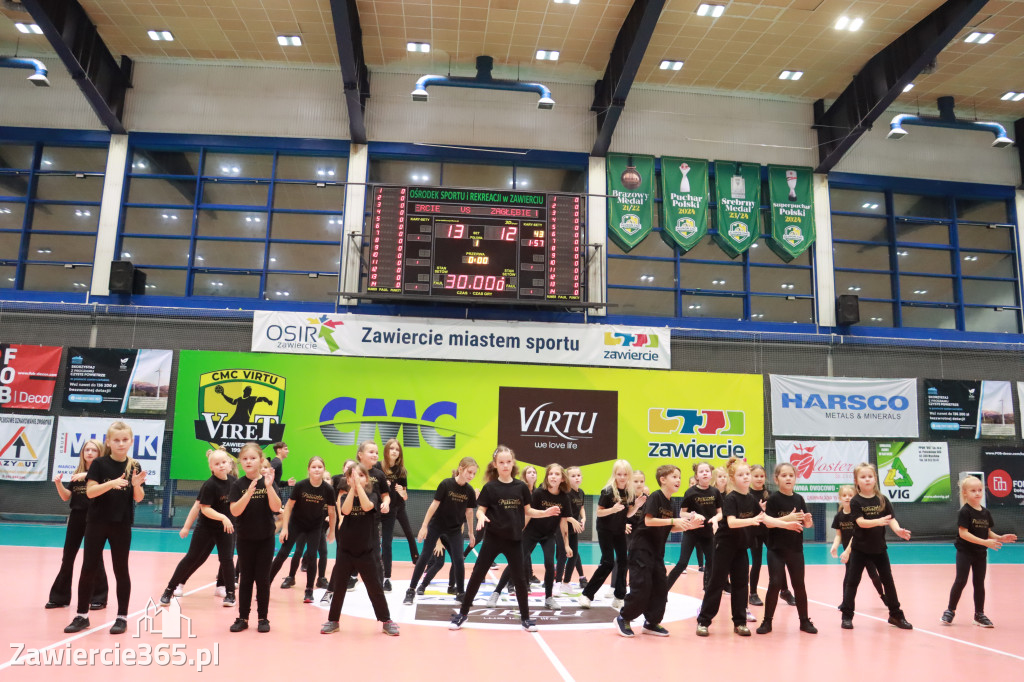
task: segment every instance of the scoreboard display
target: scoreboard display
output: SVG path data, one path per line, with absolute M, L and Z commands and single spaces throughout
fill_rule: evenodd
M 585 261 L 583 200 L 580 195 L 429 187 L 374 187 L 372 196 L 365 293 L 401 297 L 429 297 L 501 302 L 579 302 L 585 300 L 584 277 Z

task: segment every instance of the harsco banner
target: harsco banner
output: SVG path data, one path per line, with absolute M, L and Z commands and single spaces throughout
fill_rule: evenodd
M 840 378 L 779 375 L 771 375 L 772 432 L 776 435 L 875 437 L 895 436 L 918 438 L 917 388 L 915 379 Z
M 670 369 L 670 333 L 668 329 L 595 325 L 573 325 L 476 322 L 459 320 L 256 311 L 253 322 L 252 351 L 259 352 L 421 359 L 493 361 L 583 366 L 587 365 L 625 368 Z
M 554 462 L 582 466 L 585 490 L 599 490 L 609 478 L 613 460 L 625 457 L 651 481 L 659 464 L 675 464 L 688 474 L 694 461 L 706 461 L 717 467 L 731 455 L 749 457 L 754 464 L 764 461 L 763 379 L 760 375 L 638 371 L 619 369 L 200 351 L 181 351 L 178 364 L 171 477 L 202 481 L 210 475 L 205 454 L 211 443 L 234 445 L 253 440 L 265 448 L 278 439 L 288 443 L 291 455 L 284 464 L 285 477 L 305 478 L 308 458 L 322 455 L 330 472 L 339 473 L 345 460 L 354 457 L 359 443 L 371 439 L 381 445 L 392 437 L 402 443 L 410 488 L 431 490 L 455 468 L 462 457 L 473 456 L 483 468 L 498 443 L 511 445 L 520 462 L 541 466 Z

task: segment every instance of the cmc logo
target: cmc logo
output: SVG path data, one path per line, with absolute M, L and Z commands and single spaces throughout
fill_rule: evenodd
M 428 445 L 439 450 L 453 450 L 456 445 L 456 430 L 442 426 L 439 427 L 453 435 L 440 435 L 436 422 L 443 417 L 457 418 L 457 403 L 449 401 L 440 401 L 430 404 L 419 414 L 414 400 L 400 399 L 395 400 L 394 409 L 389 412 L 385 398 L 366 398 L 359 410 L 359 399 L 352 397 L 339 397 L 331 400 L 323 408 L 320 415 L 320 430 L 325 439 L 335 445 L 354 445 L 358 442 L 376 439 L 379 433 L 380 443 L 400 436 L 404 448 L 421 447 L 421 438 Z
M 745 431 L 745 415 L 744 411 L 664 408 L 650 408 L 648 414 L 648 431 L 653 434 L 724 435 L 743 435 Z
M 640 348 L 655 348 L 659 347 L 659 341 L 657 335 L 637 334 L 633 334 L 622 332 L 605 332 L 604 341 L 604 346 L 622 346 Z
M 1013 480 L 1009 473 L 1004 470 L 999 469 L 990 473 L 987 478 L 987 484 L 988 490 L 994 497 L 1003 498 L 1011 494 L 1013 486 Z
M 880 411 L 888 409 L 896 411 L 903 411 L 909 408 L 909 400 L 904 396 L 897 395 L 893 396 L 876 395 L 868 396 L 860 395 L 828 394 L 824 395 L 815 393 L 806 395 L 798 393 L 794 394 L 782 393 L 781 398 L 781 408 L 847 410 L 865 410 Z

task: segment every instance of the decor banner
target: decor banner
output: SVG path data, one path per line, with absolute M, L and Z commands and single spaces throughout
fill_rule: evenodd
M 662 198 L 662 237 L 667 243 L 684 251 L 688 251 L 699 243 L 707 233 L 709 188 L 708 183 L 708 161 L 700 159 L 661 157 Z
M 747 250 L 760 235 L 760 193 L 761 183 L 759 164 L 715 161 L 715 178 L 718 207 L 716 212 L 717 218 L 716 222 L 717 232 L 714 239 L 730 258 L 735 258 Z
M 610 154 L 607 156 L 608 208 L 608 227 L 610 236 L 621 249 L 628 252 L 649 235 L 653 228 L 654 170 L 654 157 L 649 156 Z
M 1024 447 L 1004 447 L 1002 448 L 982 448 L 982 457 L 988 506 L 1024 506 Z
M 0 409 L 50 410 L 63 347 L 9 344 L 0 344 Z
M 948 448 L 946 442 L 880 442 L 876 444 L 878 477 L 882 490 L 892 502 L 945 502 L 950 500 L 950 474 Z
M 36 416 L 5 414 L 0 416 L 0 480 L 15 481 L 48 481 L 49 452 L 53 423 L 53 416 Z
M 918 437 L 917 387 L 915 379 L 840 378 L 779 375 L 770 375 L 773 435 L 845 437 Z
M 789 441 L 775 440 L 775 446 L 777 463 L 790 462 L 796 470 L 797 475 L 795 491 L 803 496 L 807 502 L 836 503 L 839 498 L 839 490 L 842 485 L 853 485 L 853 470 L 857 463 L 868 461 L 868 441 Z
M 813 184 L 813 169 L 809 167 L 793 167 L 768 165 L 768 170 L 771 211 L 771 237 L 768 241 L 768 245 L 783 261 L 788 262 L 801 255 L 814 241 L 816 236 L 814 217 Z

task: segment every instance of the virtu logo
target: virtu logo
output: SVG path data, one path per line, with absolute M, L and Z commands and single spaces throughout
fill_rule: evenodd
M 613 391 L 500 387 L 499 394 L 498 440 L 516 451 L 517 458 L 532 464 L 545 464 L 556 462 L 566 465 L 581 465 L 616 459 L 617 448 L 617 393 Z

